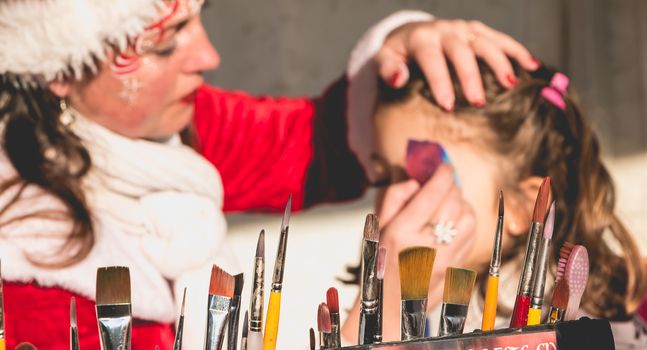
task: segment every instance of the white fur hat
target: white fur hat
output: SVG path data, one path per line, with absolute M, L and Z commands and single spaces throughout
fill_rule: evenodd
M 80 79 L 85 69 L 95 70 L 97 61 L 105 59 L 108 45 L 113 45 L 120 49 L 125 49 L 129 40 L 139 34 L 159 16 L 159 6 L 162 0 L 1 0 L 0 5 L 0 74 L 16 84 L 32 86 L 42 84 L 65 77 Z

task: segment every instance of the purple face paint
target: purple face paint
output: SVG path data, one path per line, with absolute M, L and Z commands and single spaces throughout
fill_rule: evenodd
M 406 170 L 409 176 L 417 181 L 421 184 L 423 184 L 429 180 L 437 170 L 440 165 L 444 163 L 451 165 L 449 158 L 443 147 L 440 144 L 428 141 L 411 140 L 408 140 L 406 155 Z M 458 185 L 461 185 L 454 171 L 454 177 Z

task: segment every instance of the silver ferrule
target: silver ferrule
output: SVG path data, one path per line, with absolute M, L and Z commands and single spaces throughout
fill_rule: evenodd
M 340 326 L 340 317 L 339 313 L 332 313 L 331 311 L 330 315 L 331 319 L 331 329 L 330 346 L 333 348 L 337 348 L 341 347 Z
M 543 238 L 542 235 L 535 265 L 535 272 L 533 276 L 531 300 L 530 306 L 534 308 L 541 308 L 543 304 L 547 267 L 548 257 L 551 240 Z
M 539 242 L 539 239 L 543 232 L 544 224 L 532 221 L 530 226 L 527 247 L 518 288 L 517 295 L 521 295 L 530 296 L 532 289 L 532 281 Z
M 419 300 L 402 300 L 401 323 L 401 340 L 405 340 L 418 339 L 424 337 L 425 324 L 426 320 L 426 309 L 427 299 L 421 299 Z
M 450 304 L 442 303 L 441 313 L 438 336 L 453 335 L 462 334 L 464 329 L 465 321 L 468 309 L 468 305 L 454 304 Z
M 70 350 L 79 350 L 79 341 L 78 328 L 76 327 L 70 327 Z
M 254 276 L 253 283 L 253 288 L 251 296 L 251 305 L 249 319 L 249 331 L 262 332 L 263 305 L 264 301 L 264 259 L 258 256 L 255 260 Z
M 249 331 L 248 333 L 247 344 L 247 349 L 250 350 L 262 350 L 264 345 L 263 342 L 263 336 L 261 332 L 259 331 Z
M 282 286 L 284 273 L 285 261 L 287 246 L 288 230 L 287 226 L 284 231 L 281 232 L 279 244 L 275 263 L 274 268 L 272 282 L 272 290 L 280 293 Z
M 233 295 L 230 307 L 230 312 L 227 330 L 227 350 L 237 350 L 238 323 L 239 325 L 239 313 L 241 300 L 240 295 Z
M 102 350 L 131 350 L 131 340 L 132 318 L 131 304 L 108 304 L 106 305 L 96 305 L 98 318 L 99 332 Z
M 224 335 L 224 330 L 227 322 L 231 304 L 231 298 L 219 295 L 212 295 L 210 294 L 208 298 L 208 303 L 207 324 L 205 346 L 205 350 L 220 350 L 222 346 Z
M 489 268 L 489 275 L 498 277 L 500 269 L 502 257 L 501 252 L 501 246 L 503 223 L 503 217 L 499 216 L 498 218 L 497 225 L 494 242 L 492 255 Z
M 182 342 L 184 323 L 184 317 L 182 314 L 179 318 L 177 328 L 176 330 L 174 343 L 173 350 L 181 350 L 182 348 Z
M 319 339 L 320 349 L 325 349 L 329 348 L 329 344 L 328 343 L 329 338 L 327 335 L 327 333 L 321 332 L 319 332 Z
M 374 344 L 378 326 L 378 313 L 375 311 L 368 313 L 363 310 L 360 310 L 359 330 L 358 335 L 358 344 L 361 345 Z
M 565 309 L 562 309 L 551 306 L 549 310 L 549 316 L 548 323 L 550 324 L 554 324 L 558 322 L 560 322 L 564 320 L 565 313 Z
M 377 308 L 378 291 L 377 288 L 377 264 L 378 242 L 365 240 L 364 239 L 362 247 L 361 284 L 362 308 L 367 311 Z

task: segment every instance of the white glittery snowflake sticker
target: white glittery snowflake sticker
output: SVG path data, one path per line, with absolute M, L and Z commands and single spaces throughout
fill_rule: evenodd
M 437 223 L 434 227 L 434 233 L 436 237 L 437 244 L 449 244 L 457 234 L 457 230 L 455 229 L 452 221 L 449 221 L 445 223 Z

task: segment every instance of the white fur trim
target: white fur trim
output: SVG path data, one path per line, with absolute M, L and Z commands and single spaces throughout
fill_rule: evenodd
M 146 26 L 159 16 L 157 5 L 161 0 L 9 0 L 0 2 L 0 73 L 20 83 L 31 85 L 38 83 L 42 84 L 56 79 L 69 76 L 80 79 L 85 68 L 96 69 L 94 59 L 101 60 L 105 58 L 107 44 L 115 45 L 121 49 L 125 48 L 129 39 L 142 32 Z
M 400 26 L 412 22 L 434 20 L 432 15 L 421 11 L 401 10 L 387 17 L 368 30 L 361 38 L 352 51 L 346 74 L 349 80 L 349 86 L 347 94 L 347 103 L 348 137 L 350 147 L 355 152 L 364 168 L 368 171 L 370 149 L 373 145 L 373 135 L 371 131 L 370 122 L 377 96 L 377 70 L 373 60 L 374 55 L 378 52 L 389 33 Z

